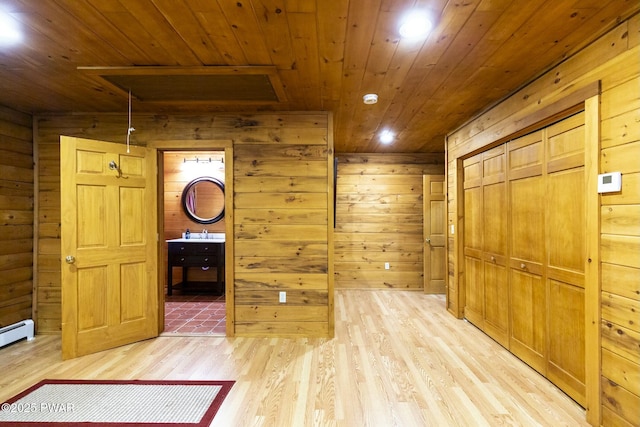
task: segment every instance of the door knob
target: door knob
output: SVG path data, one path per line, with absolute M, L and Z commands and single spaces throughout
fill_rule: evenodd
M 67 255 L 65 259 L 66 263 L 71 264 L 73 264 L 75 261 L 75 257 L 71 255 Z
M 425 240 L 427 241 L 425 242 L 430 244 L 431 243 L 431 239 L 429 238 L 428 238 Z

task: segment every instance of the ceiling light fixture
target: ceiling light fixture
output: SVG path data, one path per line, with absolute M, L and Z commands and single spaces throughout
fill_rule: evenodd
M 384 144 L 388 144 L 392 142 L 394 140 L 395 136 L 393 132 L 387 129 L 385 129 L 380 133 L 379 137 L 380 141 Z
M 363 100 L 364 104 L 370 105 L 372 104 L 376 104 L 378 100 L 378 95 L 374 93 L 368 93 L 370 94 L 366 94 L 363 96 Z
M 422 11 L 414 11 L 405 15 L 405 17 L 400 21 L 399 31 L 400 35 L 405 38 L 417 38 L 426 36 L 432 30 L 432 24 L 427 13 Z
M 7 13 L 0 11 L 0 45 L 6 45 L 13 44 L 18 42 L 22 39 L 22 35 L 19 29 L 17 22 Z

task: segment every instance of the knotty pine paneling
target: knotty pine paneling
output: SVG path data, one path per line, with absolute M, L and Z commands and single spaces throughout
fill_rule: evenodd
M 329 203 L 333 201 L 328 190 L 332 171 L 329 166 L 332 153 L 326 142 L 326 137 L 312 131 L 304 139 L 290 143 L 283 141 L 273 144 L 246 144 L 234 147 L 234 214 L 243 220 L 236 220 L 234 227 L 236 253 L 235 273 L 241 284 L 235 296 L 236 310 L 235 327 L 239 334 L 260 335 L 266 330 L 275 334 L 283 333 L 296 336 L 329 334 L 328 311 L 331 296 L 325 280 L 318 281 L 318 277 L 329 277 L 329 250 L 327 236 L 331 232 L 328 211 Z M 279 292 L 286 292 L 286 304 L 279 303 Z
M 640 354 L 637 312 L 640 301 L 640 266 L 637 255 L 640 251 L 640 195 L 639 189 L 640 178 L 639 147 L 640 97 L 637 89 L 640 85 L 640 20 L 637 16 L 625 21 L 577 54 L 532 82 L 491 109 L 447 136 L 447 174 L 449 198 L 448 223 L 455 226 L 456 232 L 449 237 L 449 309 L 455 316 L 461 316 L 464 305 L 463 273 L 464 263 L 460 249 L 463 226 L 461 172 L 462 158 L 510 139 L 510 135 L 520 130 L 530 117 L 537 117 L 541 122 L 545 120 L 544 112 L 552 110 L 571 94 L 592 83 L 600 82 L 599 109 L 586 106 L 587 121 L 592 122 L 589 132 L 595 132 L 600 146 L 592 143 L 587 145 L 587 158 L 595 159 L 595 166 L 587 171 L 587 180 L 594 181 L 598 172 L 621 171 L 623 184 L 622 192 L 602 195 L 599 199 L 594 199 L 596 192 L 586 195 L 588 203 L 597 205 L 595 216 L 600 216 L 595 227 L 587 227 L 587 242 L 598 242 L 588 254 L 598 266 L 586 285 L 587 317 L 596 310 L 601 312 L 599 320 L 587 325 L 587 419 L 593 425 L 639 425 L 640 394 L 636 386 L 615 376 L 622 370 L 635 379 L 640 371 Z
M 33 283 L 33 235 L 34 213 L 34 177 L 32 131 L 32 117 L 0 106 L 0 328 L 32 317 Z
M 191 115 L 134 115 L 132 122 L 136 130 L 132 137 L 132 144 L 145 145 L 150 142 L 172 141 L 233 140 L 234 214 L 233 246 L 238 246 L 233 265 L 234 276 L 232 285 L 234 290 L 235 335 L 331 336 L 333 332 L 333 314 L 331 214 L 333 210 L 332 131 L 330 114 L 311 113 L 294 113 L 242 115 L 235 114 Z M 74 114 L 70 115 L 44 115 L 36 118 L 35 139 L 43 166 L 37 171 L 41 189 L 39 199 L 45 201 L 38 210 L 39 230 L 38 272 L 48 290 L 38 290 L 39 295 L 45 295 L 47 300 L 38 306 L 42 332 L 58 333 L 60 329 L 60 279 L 59 134 L 124 143 L 128 117 L 121 114 Z M 170 175 L 175 168 L 170 159 L 165 162 L 165 172 Z M 287 292 L 287 303 L 278 303 L 279 291 Z M 168 238 L 174 237 L 186 225 L 177 225 Z M 175 209 L 174 202 L 165 201 L 170 215 Z M 206 227 L 210 231 L 224 231 L 216 226 Z M 183 184 L 169 184 L 175 194 L 175 187 Z M 202 146 L 203 153 L 210 147 Z
M 334 237 L 335 275 L 335 287 L 340 288 L 362 288 L 423 289 L 423 193 L 422 176 L 443 174 L 444 158 L 439 155 L 407 154 L 344 154 L 338 156 L 336 202 L 336 225 Z M 387 261 L 390 269 L 384 269 Z

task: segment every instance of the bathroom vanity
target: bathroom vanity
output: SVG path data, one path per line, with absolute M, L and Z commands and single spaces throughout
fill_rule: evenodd
M 182 238 L 167 240 L 168 248 L 168 270 L 167 295 L 172 295 L 173 287 L 185 290 L 196 290 L 211 291 L 220 295 L 224 293 L 225 233 L 208 233 L 205 227 L 201 233 L 191 233 L 188 229 L 182 234 Z M 181 206 L 184 213 L 191 222 L 204 226 L 214 224 L 224 219 L 224 183 L 215 177 L 207 176 L 201 176 L 189 182 L 182 191 Z M 216 269 L 216 281 L 189 281 L 188 269 L 194 269 L 198 268 L 203 270 Z M 182 267 L 182 282 L 173 285 L 173 267 Z M 199 273 L 200 279 L 204 276 Z
M 203 285 L 212 287 L 214 292 L 220 294 L 224 292 L 224 262 L 225 252 L 224 250 L 225 242 L 223 233 L 211 233 L 205 238 L 193 238 L 189 239 L 183 238 L 167 240 L 168 246 L 168 271 L 167 294 L 172 295 L 173 286 L 185 289 L 198 286 L 201 289 Z M 189 282 L 187 272 L 189 268 L 199 268 L 206 270 L 212 268 L 216 268 L 216 282 Z M 173 285 L 172 274 L 173 267 L 182 267 L 182 282 Z

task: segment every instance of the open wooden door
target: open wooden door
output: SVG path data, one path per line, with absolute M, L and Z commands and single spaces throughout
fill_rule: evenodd
M 445 294 L 446 257 L 445 243 L 446 239 L 446 208 L 445 181 L 443 175 L 423 175 L 423 218 L 424 256 L 424 292 L 431 294 Z
M 65 360 L 153 337 L 158 335 L 157 209 L 156 150 L 143 147 L 131 147 L 128 154 L 125 145 L 63 136 L 61 140 L 61 217 L 62 299 L 62 355 Z

